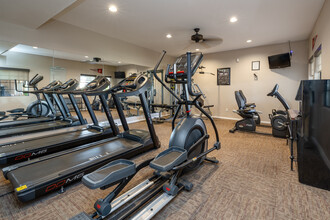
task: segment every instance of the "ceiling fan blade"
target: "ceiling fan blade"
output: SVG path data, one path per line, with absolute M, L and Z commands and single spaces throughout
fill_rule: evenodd
M 211 46 L 208 44 L 204 42 L 199 43 L 197 44 L 207 49 L 209 49 Z
M 205 38 L 203 42 L 207 42 L 210 47 L 216 46 L 222 43 L 224 41 L 220 38 Z
M 192 47 L 195 43 L 196 42 L 192 42 L 189 44 L 184 48 L 182 49 L 186 51 L 187 50 L 192 48 Z
M 217 42 L 222 43 L 223 41 L 223 39 L 215 37 L 213 38 L 204 38 L 204 41 L 211 42 Z

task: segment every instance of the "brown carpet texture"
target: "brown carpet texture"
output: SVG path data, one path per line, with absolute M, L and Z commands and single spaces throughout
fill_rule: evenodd
M 298 183 L 297 170 L 290 171 L 289 148 L 286 144 L 286 140 L 262 135 L 238 132 L 231 134 L 228 130 L 234 125 L 234 121 L 217 119 L 216 123 L 219 130 L 222 148 L 209 156 L 216 156 L 220 164 L 204 163 L 199 169 L 192 173 L 187 174 L 185 178 L 195 184 L 191 192 L 183 191 L 168 205 L 156 215 L 154 219 L 178 219 L 182 220 L 191 219 L 245 219 L 287 219 L 330 219 L 330 191 L 323 190 Z M 66 192 L 62 194 L 53 193 L 28 203 L 20 203 L 12 192 L 11 184 L 1 176 L 0 181 L 0 210 L 0 219 L 67 219 L 83 211 L 89 213 L 93 212 L 93 206 L 95 201 L 106 196 L 113 188 L 105 190 L 91 190 L 80 183 L 67 187 Z M 151 158 L 168 147 L 168 143 L 171 131 L 171 123 L 155 124 L 157 134 L 162 143 L 161 149 L 155 150 L 134 158 L 135 162 L 140 162 L 147 158 Z M 152 175 L 153 170 L 149 168 L 140 171 L 124 191 Z M 214 134 L 210 122 L 206 120 L 207 127 L 211 136 L 209 142 L 211 146 L 214 142 Z M 146 128 L 145 121 L 129 125 L 132 128 Z M 271 132 L 271 128 L 261 128 L 266 131 Z

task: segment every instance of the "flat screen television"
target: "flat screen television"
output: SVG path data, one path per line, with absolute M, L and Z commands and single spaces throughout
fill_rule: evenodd
M 115 72 L 115 78 L 125 78 L 125 72 Z
M 289 67 L 291 66 L 290 53 L 283 53 L 285 54 L 281 54 L 270 56 L 268 58 L 269 64 L 269 68 L 272 69 L 282 68 Z

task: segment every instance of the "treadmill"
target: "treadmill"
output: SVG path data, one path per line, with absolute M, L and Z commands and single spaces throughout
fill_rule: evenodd
M 63 84 L 59 81 L 55 81 L 40 90 L 36 91 L 31 91 L 28 93 L 43 93 L 44 96 L 54 116 L 53 120 L 47 121 L 43 121 L 39 123 L 31 124 L 25 124 L 17 126 L 7 127 L 2 127 L 0 130 L 0 138 L 21 135 L 43 131 L 52 130 L 71 126 L 82 125 L 79 121 L 73 118 L 68 116 L 69 115 L 68 108 L 65 102 L 62 101 L 65 99 L 60 99 L 53 91 L 59 91 L 62 89 L 68 90 L 71 89 L 75 89 L 79 85 L 77 81 L 70 80 Z M 58 115 L 56 110 L 52 103 L 51 99 L 49 95 L 51 95 L 56 104 L 60 110 L 61 116 Z
M 83 99 L 93 121 L 93 124 L 82 127 L 81 126 L 74 130 L 71 128 L 63 128 L 61 133 L 35 138 L 24 140 L 17 142 L 0 145 L 0 164 L 11 164 L 20 162 L 39 157 L 60 151 L 97 141 L 117 135 L 119 131 L 115 124 L 110 111 L 106 111 L 105 113 L 108 119 L 110 127 L 106 125 L 101 126 L 98 122 L 90 103 L 87 97 L 83 98 Z M 73 94 L 78 95 L 87 96 L 83 93 L 92 92 L 100 92 L 106 89 L 111 85 L 107 77 L 99 76 L 87 85 L 84 90 L 72 91 L 69 86 L 69 90 L 62 89 L 59 95 L 68 94 L 72 105 L 75 110 L 78 117 L 81 122 L 86 123 L 78 107 Z M 103 106 L 106 105 L 106 101 L 100 95 L 100 99 Z
M 80 180 L 83 176 L 112 161 L 121 158 L 129 158 L 150 150 L 161 146 L 154 129 L 146 97 L 146 91 L 151 88 L 151 83 L 145 75 L 141 75 L 133 74 L 120 82 L 115 86 L 109 90 L 112 94 L 124 131 L 115 137 L 106 139 L 49 155 L 13 165 L 2 169 L 4 176 L 12 183 L 16 196 L 20 201 L 25 202 L 36 198 L 50 192 L 56 191 L 60 189 L 62 191 L 65 186 L 76 181 Z M 139 95 L 148 127 L 148 131 L 137 129 L 129 129 L 120 101 L 121 97 L 133 96 L 131 95 Z M 100 95 L 100 93 L 93 92 L 88 95 Z

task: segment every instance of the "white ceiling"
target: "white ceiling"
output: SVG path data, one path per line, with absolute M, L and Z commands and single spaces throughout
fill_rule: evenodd
M 4 54 L 5 53 L 9 50 L 17 44 L 11 42 L 5 41 L 1 41 L 0 39 L 0 55 Z
M 190 36 L 194 33 L 193 29 L 197 27 L 201 29 L 200 33 L 206 37 L 218 37 L 223 39 L 222 43 L 209 49 L 204 49 L 198 45 L 188 48 L 192 50 L 198 48 L 205 53 L 209 53 L 278 43 L 308 39 L 325 0 L 162 0 L 55 0 L 0 0 L 0 20 L 43 31 L 51 24 L 47 21 L 54 19 L 110 37 L 109 42 L 114 38 L 159 52 L 164 49 L 171 55 L 175 56 L 185 52 L 185 48 L 191 43 Z M 79 55 L 70 52 L 58 58 L 68 57 L 76 61 Z M 113 4 L 118 7 L 118 13 L 110 13 L 108 7 Z M 235 15 L 239 20 L 235 23 L 230 23 L 229 18 Z M 91 48 L 87 44 L 81 51 L 87 51 Z M 171 39 L 165 38 L 168 33 L 173 34 Z M 245 41 L 249 39 L 253 41 L 249 44 Z M 68 47 L 67 52 L 75 50 Z M 63 32 L 61 36 L 65 36 L 67 32 Z M 60 49 L 54 47 L 55 51 Z M 98 49 L 102 51 L 103 47 Z
M 31 28 L 37 28 L 62 11 L 66 8 L 73 4 L 77 0 L 0 0 L 0 19 L 9 22 L 25 26 Z
M 204 37 L 219 37 L 223 39 L 223 43 L 210 49 L 202 51 L 208 53 L 278 43 L 307 39 L 323 5 L 324 0 L 166 0 L 162 1 L 148 0 L 86 0 L 70 11 L 58 17 L 58 20 L 132 43 L 156 51 L 167 50 L 169 54 L 174 55 L 181 54 L 190 42 L 190 36 L 194 33 L 192 28 L 199 27 Z M 114 14 L 110 13 L 108 7 L 114 3 L 118 8 L 118 12 Z M 239 22 L 233 23 L 229 22 L 230 16 L 236 16 Z M 171 33 L 174 37 L 170 39 L 165 38 L 167 33 Z M 253 40 L 249 45 L 245 42 L 249 39 Z

